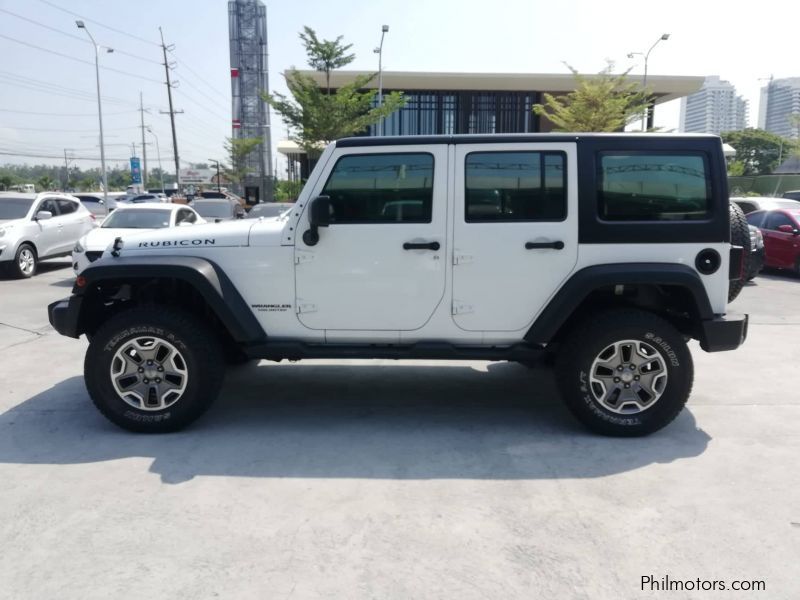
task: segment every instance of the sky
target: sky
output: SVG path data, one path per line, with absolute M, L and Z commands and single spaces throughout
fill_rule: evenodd
M 377 56 L 372 51 L 380 39 L 382 23 L 391 26 L 384 43 L 383 64 L 384 70 L 421 71 L 566 73 L 566 62 L 582 72 L 595 73 L 611 59 L 618 69 L 641 75 L 644 63 L 626 58 L 630 51 L 644 52 L 665 32 L 671 37 L 654 48 L 647 67 L 650 75 L 717 75 L 732 82 L 750 104 L 750 124 L 756 126 L 759 90 L 768 77 L 800 76 L 796 45 L 798 16 L 786 0 L 763 0 L 756 4 L 675 0 L 669 2 L 497 0 L 493 2 L 470 0 L 278 0 L 267 3 L 271 90 L 287 92 L 281 73 L 289 67 L 306 68 L 306 55 L 297 34 L 306 24 L 328 39 L 341 35 L 357 55 L 351 69 L 377 70 Z M 139 93 L 143 96 L 146 123 L 155 131 L 164 168 L 173 172 L 171 136 L 167 114 L 167 98 L 158 26 L 172 49 L 175 109 L 185 111 L 175 117 L 182 165 L 224 158 L 223 140 L 231 135 L 227 1 L 219 0 L 0 0 L 0 163 L 63 164 L 65 148 L 74 166 L 99 166 L 98 127 L 93 48 L 84 31 L 76 28 L 75 19 L 83 18 L 97 43 L 115 50 L 100 56 L 106 154 L 110 165 L 125 165 L 134 141 L 141 155 Z M 656 125 L 670 131 L 679 127 L 679 100 L 656 107 Z M 278 115 L 272 114 L 273 147 L 287 132 Z M 155 145 L 146 146 L 150 168 L 157 165 Z

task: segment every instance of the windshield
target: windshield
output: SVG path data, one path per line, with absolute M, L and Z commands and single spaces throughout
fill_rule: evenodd
M 213 218 L 228 218 L 232 217 L 232 208 L 229 202 L 197 202 L 191 205 L 201 216 Z
M 253 207 L 248 214 L 248 218 L 271 217 L 279 216 L 284 212 L 291 209 L 291 205 L 287 204 L 271 203 L 269 204 L 258 204 Z
M 167 210 L 147 209 L 121 209 L 113 212 L 102 224 L 101 228 L 116 228 L 151 229 L 168 227 L 170 218 L 171 211 Z
M 19 219 L 25 217 L 29 210 L 33 202 L 33 199 L 9 197 L 0 199 L 0 220 Z

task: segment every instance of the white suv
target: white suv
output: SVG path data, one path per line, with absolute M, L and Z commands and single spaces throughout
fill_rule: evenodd
M 0 267 L 6 267 L 16 277 L 28 278 L 35 274 L 39 261 L 49 258 L 69 255 L 78 240 L 95 226 L 95 217 L 74 196 L 50 192 L 31 194 L 5 192 L 0 194 Z
M 124 241 L 120 238 L 78 278 L 72 297 L 49 306 L 49 320 L 62 335 L 90 338 L 84 373 L 90 396 L 103 414 L 123 428 L 153 432 L 179 429 L 203 414 L 220 389 L 226 359 L 392 358 L 511 360 L 529 365 L 554 361 L 563 398 L 576 417 L 596 432 L 620 436 L 644 435 L 665 426 L 681 412 L 692 387 L 693 367 L 687 341 L 694 337 L 705 351 L 733 350 L 745 340 L 747 316 L 726 315 L 728 301 L 741 289 L 743 249 L 732 245 L 725 163 L 720 139 L 716 136 L 541 134 L 523 135 L 354 138 L 337 141 L 324 151 L 291 212 L 278 219 L 250 220 L 155 231 Z

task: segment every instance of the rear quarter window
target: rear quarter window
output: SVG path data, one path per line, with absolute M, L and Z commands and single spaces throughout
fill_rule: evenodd
M 599 155 L 597 188 L 598 215 L 603 221 L 690 221 L 705 220 L 710 217 L 712 197 L 707 161 L 703 153 L 641 152 L 604 152 Z

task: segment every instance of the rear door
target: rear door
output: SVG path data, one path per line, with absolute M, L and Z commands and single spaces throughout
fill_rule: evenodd
M 70 199 L 62 198 L 57 198 L 56 201 L 59 207 L 60 213 L 60 220 L 62 224 L 61 235 L 60 252 L 66 252 L 71 251 L 78 239 L 92 227 L 90 214 L 88 210 L 81 207 L 80 203 Z
M 526 329 L 573 269 L 578 256 L 576 150 L 575 143 L 520 143 L 502 144 L 456 145 L 455 153 L 455 191 L 452 314 L 457 327 L 471 331 L 514 331 Z

